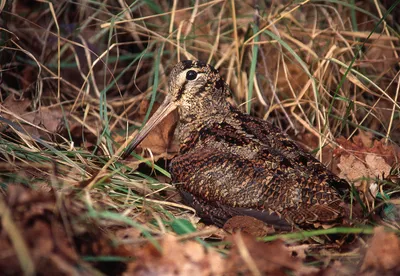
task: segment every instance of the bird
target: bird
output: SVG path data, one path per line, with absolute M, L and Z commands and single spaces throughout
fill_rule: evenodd
M 121 157 L 125 159 L 157 124 L 171 112 L 177 108 L 179 116 L 177 136 L 180 145 L 179 152 L 170 162 L 169 166 L 172 182 L 180 193 L 184 203 L 195 209 L 198 216 L 206 223 L 221 227 L 233 216 L 250 216 L 260 220 L 278 230 L 289 231 L 295 228 L 315 228 L 322 225 L 336 225 L 342 223 L 348 213 L 348 205 L 343 198 L 350 186 L 346 180 L 340 178 L 329 170 L 313 156 L 298 145 L 279 129 L 266 120 L 244 113 L 229 103 L 230 90 L 228 85 L 213 66 L 198 60 L 185 60 L 176 64 L 171 71 L 168 82 L 168 92 L 163 102 L 157 110 L 125 150 Z

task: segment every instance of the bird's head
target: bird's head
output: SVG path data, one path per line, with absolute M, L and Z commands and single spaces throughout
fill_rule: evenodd
M 166 96 L 162 104 L 149 120 L 125 151 L 122 157 L 127 157 L 155 126 L 165 118 L 173 110 L 178 109 L 179 116 L 181 122 L 186 122 L 196 120 L 215 115 L 220 112 L 225 112 L 229 105 L 226 99 L 229 94 L 226 83 L 223 80 L 216 69 L 210 65 L 200 61 L 185 60 L 175 65 L 172 70 L 169 77 L 168 85 L 169 92 Z

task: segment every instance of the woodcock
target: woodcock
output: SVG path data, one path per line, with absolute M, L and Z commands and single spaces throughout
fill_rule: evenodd
M 170 162 L 170 170 L 172 181 L 180 192 L 186 204 L 193 207 L 203 220 L 221 227 L 230 218 L 237 215 L 252 216 L 278 229 L 289 230 L 296 225 L 302 228 L 314 227 L 315 225 L 340 223 L 346 215 L 345 206 L 341 196 L 342 192 L 348 190 L 349 184 L 332 173 L 321 163 L 298 146 L 278 129 L 266 121 L 243 113 L 228 103 L 228 88 L 216 69 L 204 62 L 187 60 L 179 63 L 173 68 L 169 78 L 169 92 L 164 101 L 121 157 L 125 158 L 142 141 L 152 128 L 174 109 L 178 109 L 179 117 L 178 136 L 180 144 L 180 153 Z

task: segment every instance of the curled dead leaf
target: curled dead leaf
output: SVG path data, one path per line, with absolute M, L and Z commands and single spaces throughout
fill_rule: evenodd
M 173 235 L 166 235 L 160 242 L 161 251 L 155 248 L 153 244 L 149 243 L 141 249 L 135 252 L 136 261 L 130 264 L 124 275 L 190 275 L 194 276 L 201 275 L 221 275 L 224 271 L 224 261 L 218 253 L 211 249 L 206 249 L 199 243 L 192 241 L 188 241 L 184 243 L 179 242 Z
M 144 140 L 140 143 L 138 147 L 143 148 L 147 148 L 151 150 L 152 154 L 156 155 L 167 152 L 172 144 L 174 132 L 176 125 L 178 121 L 178 114 L 174 111 L 168 115 L 156 126 L 150 132 Z M 145 100 L 140 104 L 139 116 L 139 120 L 144 120 L 147 110 L 149 107 L 149 101 Z M 157 110 L 160 105 L 159 103 L 154 103 L 150 116 Z M 175 146 L 175 152 L 177 149 Z
M 366 155 L 370 154 L 382 157 L 386 162 L 391 167 L 396 161 L 400 159 L 400 147 L 394 144 L 385 143 L 384 139 L 380 140 L 373 140 L 372 134 L 361 132 L 356 137 L 355 135 L 351 141 L 343 137 L 339 137 L 336 142 L 341 146 L 335 149 L 334 154 L 337 158 L 343 155 L 353 155 L 357 157 L 362 160 L 364 160 Z
M 370 201 L 372 201 L 374 196 L 371 192 L 371 185 L 374 185 L 374 181 L 369 181 L 389 175 L 394 161 L 398 158 L 399 152 L 398 146 L 386 144 L 382 141 L 372 141 L 372 135 L 361 132 L 350 141 L 342 137 L 337 139 L 338 144 L 342 147 L 335 149 L 335 154 L 340 160 L 337 166 L 340 169 L 339 176 L 346 179 L 351 182 L 361 191 L 365 194 Z M 376 188 L 374 192 L 376 193 Z
M 246 216 L 235 216 L 231 218 L 224 224 L 223 229 L 228 232 L 230 233 L 240 231 L 244 233 L 248 234 L 252 236 L 259 237 L 264 236 L 268 234 L 274 233 L 276 231 L 271 227 L 270 227 L 262 221 L 252 217 Z
M 360 269 L 361 275 L 400 275 L 400 241 L 395 233 L 386 232 L 382 226 L 380 227 L 376 227 L 374 231 L 374 235 L 370 241 L 369 246 L 363 261 Z
M 300 259 L 293 257 L 291 251 L 287 248 L 282 240 L 277 240 L 272 242 L 266 243 L 258 241 L 253 237 L 244 235 L 240 233 L 237 233 L 232 236 L 233 238 L 234 248 L 232 249 L 227 261 L 228 262 L 227 269 L 229 275 L 237 275 L 237 273 L 241 273 L 244 275 L 254 274 L 252 275 L 287 275 L 288 270 L 292 272 L 296 275 L 307 275 L 318 272 L 318 268 L 308 267 L 304 266 Z

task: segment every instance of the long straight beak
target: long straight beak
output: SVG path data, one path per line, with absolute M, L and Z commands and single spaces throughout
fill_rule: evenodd
M 171 112 L 177 108 L 176 104 L 172 101 L 170 96 L 168 94 L 164 101 L 153 115 L 148 121 L 135 138 L 127 148 L 121 157 L 124 159 L 130 155 L 130 154 L 141 142 L 155 126 L 159 123 Z

